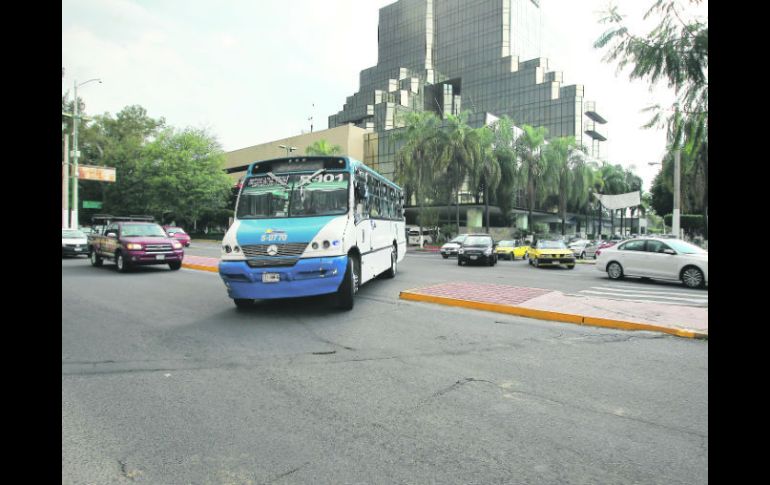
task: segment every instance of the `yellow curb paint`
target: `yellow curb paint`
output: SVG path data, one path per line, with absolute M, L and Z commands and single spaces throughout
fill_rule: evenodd
M 399 295 L 401 299 L 434 303 L 473 309 L 483 310 L 545 320 L 601 327 L 635 331 L 646 330 L 660 332 L 686 338 L 692 338 L 707 339 L 709 334 L 700 332 L 625 321 L 586 316 L 497 304 L 428 295 L 403 290 Z
M 218 268 L 209 266 L 197 265 L 183 262 L 182 267 L 190 269 L 191 269 L 214 272 L 218 272 Z
M 578 324 L 582 322 L 582 317 L 576 315 L 532 309 L 474 301 L 449 298 L 416 293 L 400 292 L 400 298 L 408 300 L 429 302 L 474 309 L 490 311 L 534 318 L 559 321 Z

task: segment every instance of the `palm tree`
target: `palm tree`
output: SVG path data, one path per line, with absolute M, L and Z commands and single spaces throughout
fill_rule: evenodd
M 493 125 L 494 140 L 493 145 L 493 153 L 500 168 L 500 182 L 497 187 L 496 196 L 497 203 L 502 213 L 504 222 L 507 226 L 511 222 L 509 218 L 511 210 L 513 206 L 513 195 L 518 182 L 518 167 L 514 147 L 513 121 L 505 115 Z
M 492 131 L 486 126 L 471 130 L 466 138 L 470 156 L 470 164 L 468 177 L 469 187 L 473 189 L 477 195 L 483 192 L 483 196 L 485 205 L 486 227 L 487 232 L 489 232 L 489 194 L 495 190 L 500 181 L 500 166 L 494 154 L 492 146 L 494 135 Z
M 407 188 L 414 194 L 420 213 L 424 210 L 426 193 L 430 191 L 434 184 L 435 177 L 443 171 L 441 152 L 442 148 L 441 142 L 440 121 L 436 115 L 430 112 L 407 112 L 402 119 L 405 126 L 402 130 L 394 134 L 394 141 L 402 141 L 403 145 L 396 154 L 396 174 L 398 183 Z M 422 220 L 418 217 L 418 223 L 422 234 Z
M 535 203 L 539 183 L 542 178 L 546 168 L 546 163 L 541 154 L 541 148 L 544 144 L 547 131 L 546 127 L 535 127 L 525 124 L 522 127 L 523 133 L 516 139 L 515 146 L 515 151 L 521 164 L 521 172 L 523 176 L 526 187 L 528 211 L 528 228 L 531 233 L 534 227 L 532 214 Z
M 456 205 L 456 223 L 459 232 L 460 222 L 459 217 L 460 191 L 467 175 L 470 163 L 471 151 L 473 151 L 472 140 L 467 139 L 471 129 L 467 124 L 467 111 L 458 116 L 446 115 L 446 128 L 442 133 L 442 161 L 446 167 L 452 191 L 455 195 Z
M 306 154 L 311 155 L 332 155 L 341 154 L 343 151 L 342 147 L 338 145 L 331 145 L 326 139 L 321 139 L 316 141 L 312 144 L 306 148 Z
M 545 147 L 543 155 L 547 161 L 546 179 L 550 189 L 557 194 L 559 210 L 561 215 L 561 225 L 562 235 L 566 235 L 566 223 L 567 203 L 580 198 L 580 194 L 585 188 L 585 178 L 583 172 L 584 161 L 583 163 L 584 148 L 578 146 L 574 137 L 556 137 Z

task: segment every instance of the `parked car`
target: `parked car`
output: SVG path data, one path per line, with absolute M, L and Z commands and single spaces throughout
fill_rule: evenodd
M 581 259 L 586 259 L 586 247 L 587 247 L 594 242 L 589 240 L 583 239 L 578 239 L 568 244 L 568 248 L 572 251 L 576 258 Z
M 575 265 L 575 256 L 571 250 L 560 240 L 539 240 L 528 252 L 529 264 L 538 267 L 545 265 L 559 265 L 564 264 L 570 269 L 574 269 Z
M 511 260 L 518 258 L 524 259 L 525 256 L 531 247 L 523 240 L 515 239 L 513 240 L 503 240 L 498 243 L 496 247 L 495 252 L 498 256 L 500 258 Z
M 681 281 L 684 285 L 690 288 L 698 288 L 707 286 L 708 278 L 708 252 L 699 247 L 679 239 L 661 238 L 636 238 L 603 250 L 597 259 L 596 269 L 607 273 L 610 279 L 618 279 L 628 276 L 635 276 L 665 280 Z
M 483 263 L 490 266 L 494 266 L 497 262 L 498 256 L 494 251 L 495 247 L 494 241 L 491 235 L 487 234 L 469 234 L 458 250 L 458 265 L 461 266 L 466 263 Z
M 585 254 L 584 259 L 596 259 L 596 253 L 603 241 L 596 241 L 592 241 L 584 247 L 583 251 Z
M 461 234 L 459 235 L 443 245 L 440 249 L 440 252 L 443 258 L 446 259 L 451 256 L 457 256 L 458 250 L 462 245 L 463 241 L 467 238 L 468 234 Z
M 163 226 L 163 228 L 167 234 L 175 239 L 181 243 L 186 247 L 190 247 L 191 238 L 182 228 L 173 226 Z
M 88 256 L 88 243 L 86 234 L 79 230 L 69 229 L 62 229 L 62 257 L 67 256 L 76 256 L 83 255 Z
M 437 228 L 423 228 L 421 236 L 419 227 L 410 227 L 407 229 L 408 245 L 416 245 L 423 246 L 427 244 L 432 244 L 437 234 Z
M 598 258 L 598 257 L 603 249 L 616 245 L 619 241 L 613 240 L 609 240 L 611 241 L 599 241 L 600 243 L 598 247 L 595 251 L 594 259 Z

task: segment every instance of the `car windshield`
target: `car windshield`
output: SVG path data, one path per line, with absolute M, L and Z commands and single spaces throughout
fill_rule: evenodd
M 84 238 L 86 237 L 85 233 L 82 232 L 78 230 L 62 230 L 62 238 Z
M 699 247 L 681 240 L 675 239 L 667 239 L 664 243 L 668 245 L 678 253 L 685 254 L 708 254 L 707 251 Z
M 456 237 L 449 242 L 453 243 L 462 244 L 465 240 L 467 237 L 466 235 L 462 235 Z
M 237 214 L 238 219 L 249 219 L 282 217 L 298 217 L 345 214 L 348 210 L 349 173 L 324 172 L 316 175 L 310 174 L 275 175 L 271 173 L 256 176 L 246 179 L 238 201 Z
M 536 244 L 538 249 L 567 249 L 567 248 L 563 241 L 540 241 Z
M 464 246 L 487 246 L 492 244 L 492 240 L 491 237 L 485 236 L 469 236 L 464 242 Z
M 159 224 L 124 224 L 122 227 L 122 237 L 167 237 L 166 233 L 163 230 Z
M 498 247 L 513 247 L 515 246 L 515 242 L 510 240 L 503 240 L 498 243 Z
M 168 228 L 167 231 L 168 234 L 186 234 L 184 230 L 180 228 Z

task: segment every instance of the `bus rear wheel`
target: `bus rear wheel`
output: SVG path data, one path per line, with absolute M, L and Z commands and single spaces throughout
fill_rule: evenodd
M 397 247 L 398 246 L 394 245 L 392 250 L 391 257 L 391 264 L 390 268 L 383 273 L 384 277 L 389 279 L 395 277 L 397 272 Z

